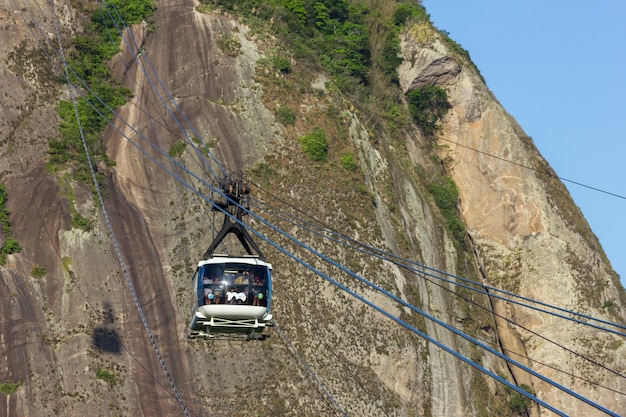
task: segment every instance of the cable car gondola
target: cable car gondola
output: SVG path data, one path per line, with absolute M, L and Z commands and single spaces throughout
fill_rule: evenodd
M 241 181 L 235 181 L 227 177 L 219 183 L 226 200 L 222 203 L 214 202 L 212 210 L 224 212 L 224 224 L 199 263 L 193 278 L 194 299 L 192 312 L 193 316 L 190 326 L 190 337 L 231 337 L 244 336 L 249 339 L 262 338 L 261 332 L 273 322 L 270 310 L 272 287 L 271 264 L 266 262 L 264 256 L 243 225 L 244 206 L 249 208 L 249 188 Z M 235 234 L 248 255 L 234 256 L 214 253 L 225 237 L 231 233 Z

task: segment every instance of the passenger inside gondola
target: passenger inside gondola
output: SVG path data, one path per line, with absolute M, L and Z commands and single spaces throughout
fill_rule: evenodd
M 267 301 L 268 289 L 266 283 L 268 276 L 267 268 L 233 263 L 232 264 L 206 265 L 201 272 L 202 276 L 202 288 L 199 293 L 199 302 L 205 305 L 216 304 L 227 304 L 257 306 L 267 307 Z
M 215 298 L 214 297 L 212 289 L 208 288 L 204 288 L 204 292 L 205 304 L 206 305 L 214 303 L 211 301 Z
M 222 304 L 223 302 L 223 294 L 220 288 L 219 290 L 214 290 L 213 295 L 212 303 L 215 304 Z

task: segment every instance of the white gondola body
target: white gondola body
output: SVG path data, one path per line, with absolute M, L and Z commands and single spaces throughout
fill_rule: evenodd
M 223 333 L 244 333 L 261 332 L 266 325 L 271 325 L 272 319 L 270 312 L 272 289 L 271 264 L 264 262 L 255 256 L 233 257 L 222 255 L 215 255 L 199 262 L 194 278 L 194 292 L 193 317 L 190 327 L 193 336 L 210 336 Z

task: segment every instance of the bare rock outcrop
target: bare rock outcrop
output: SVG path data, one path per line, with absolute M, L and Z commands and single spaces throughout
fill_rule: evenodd
M 461 71 L 461 67 L 451 56 L 444 56 L 433 61 L 418 74 L 411 82 L 407 90 L 407 92 L 425 85 L 434 85 L 442 87 L 452 85 L 456 78 Z
M 507 393 L 496 382 L 358 301 L 294 260 L 299 258 L 433 338 L 499 374 L 530 387 L 540 397 L 573 415 L 594 415 L 587 406 L 566 400 L 557 390 L 479 349 L 421 314 L 372 289 L 293 243 L 298 238 L 435 318 L 474 333 L 487 344 L 528 357 L 528 366 L 561 381 L 565 372 L 584 377 L 566 383 L 624 415 L 624 404 L 584 381 L 588 380 L 624 393 L 624 380 L 593 368 L 582 356 L 597 359 L 624 374 L 625 345 L 619 337 L 557 323 L 558 319 L 486 297 L 469 297 L 437 270 L 482 279 L 484 284 L 609 320 L 624 322 L 624 293 L 590 230 L 560 182 L 539 173 L 550 169 L 525 135 L 489 92 L 474 69 L 454 53 L 429 25 L 409 29 L 402 37 L 403 64 L 398 68 L 402 92 L 430 84 L 446 89 L 452 107 L 439 138 L 440 159 L 458 187 L 461 213 L 473 246 L 466 252 L 456 245 L 420 177 L 419 169 L 444 169 L 425 153 L 431 146 L 414 126 L 406 127 L 401 138 L 392 138 L 368 124 L 368 118 L 331 87 L 329 75 L 309 69 L 289 76 L 270 74 L 261 64 L 277 47 L 271 34 L 260 34 L 220 9 L 199 10 L 194 0 L 159 2 L 152 27 L 143 22 L 125 31 L 120 53 L 110 64 L 111 71 L 134 94 L 103 134 L 106 151 L 116 166 L 101 168 L 103 207 L 88 184 L 76 182 L 70 172 L 46 170 L 48 142 L 57 138 L 56 102 L 70 98 L 63 86 L 52 78 L 54 63 L 42 59 L 34 33 L 51 40 L 56 37 L 48 2 L 31 0 L 20 10 L 0 3 L 0 70 L 3 115 L 0 119 L 0 166 L 7 189 L 13 234 L 23 251 L 8 256 L 0 275 L 0 381 L 16 382 L 15 391 L 0 395 L 0 416 L 181 415 L 185 406 L 191 415 L 314 416 L 340 414 L 337 403 L 350 415 L 425 415 L 436 416 L 483 415 L 506 404 Z M 286 213 L 307 213 L 346 236 L 432 267 L 410 272 L 386 260 L 354 253 L 330 240 L 312 237 L 288 221 L 277 220 L 290 238 L 251 218 L 250 222 L 284 251 L 266 244 L 274 267 L 274 314 L 289 343 L 276 330 L 262 343 L 187 340 L 191 279 L 197 262 L 210 242 L 215 221 L 208 202 L 190 190 L 194 187 L 209 195 L 212 174 L 240 170 L 258 179 L 259 213 L 279 207 Z M 317 125 L 329 130 L 329 163 L 317 165 L 307 162 L 296 139 Z M 83 18 L 71 3 L 55 4 L 62 34 L 70 37 Z M 273 114 L 286 102 L 297 116 L 293 125 L 283 126 Z M 341 157 L 353 151 L 359 166 L 353 173 L 341 168 Z M 583 356 L 560 351 L 549 340 L 558 341 Z M 168 153 L 180 143 L 185 144 L 174 164 Z M 76 227 L 76 218 L 89 220 L 88 227 Z M 530 407 L 532 415 L 547 413 Z
M 622 323 L 626 320 L 623 289 L 579 211 L 574 205 L 565 187 L 553 179 L 554 175 L 522 130 L 493 97 L 473 68 L 458 57 L 460 69 L 453 83 L 440 83 L 446 89 L 452 109 L 446 118 L 440 137 L 441 156 L 459 189 L 461 210 L 466 225 L 486 270 L 485 283 L 549 304 Z M 599 357 L 598 346 L 611 346 L 609 368 L 620 372 L 626 365 L 624 361 L 626 345 L 615 342 L 615 336 L 607 332 L 597 332 L 583 326 L 558 324 L 554 317 L 510 304 L 496 309 L 509 321 L 499 320 L 500 337 L 516 350 L 523 349 L 519 354 L 532 358 L 531 368 L 545 372 L 591 399 L 597 401 L 618 412 L 624 412 L 623 406 L 608 391 L 591 388 L 583 381 L 589 377 L 618 391 L 623 391 L 625 387 L 623 378 L 612 379 L 610 372 L 600 369 L 593 375 L 580 372 L 584 357 L 593 360 Z M 400 68 L 401 84 L 407 91 L 428 74 L 450 74 L 449 52 L 442 50 L 442 40 L 436 32 L 429 32 L 429 36 L 417 38 L 408 31 L 403 42 L 403 53 L 407 59 Z M 581 402 L 572 402 L 557 389 L 542 381 L 517 372 L 516 381 L 529 385 L 549 403 L 573 415 L 602 415 Z M 580 377 L 575 380 L 547 371 L 550 366 Z M 572 350 L 555 354 L 555 349 L 562 342 Z M 511 327 L 509 323 L 516 323 L 513 334 L 502 326 Z

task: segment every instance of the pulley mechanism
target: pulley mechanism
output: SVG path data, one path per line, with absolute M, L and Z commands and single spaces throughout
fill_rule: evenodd
M 216 236 L 204 255 L 204 259 L 210 259 L 214 254 L 215 250 L 228 234 L 234 233 L 249 256 L 256 256 L 261 260 L 265 260 L 264 256 L 243 225 L 243 216 L 248 214 L 250 199 L 250 188 L 241 178 L 235 179 L 230 176 L 224 176 L 219 183 L 219 187 L 224 198 L 221 202 L 213 201 L 212 211 L 220 211 L 224 213 L 224 220 L 222 228 Z

